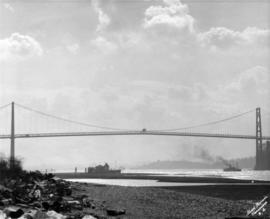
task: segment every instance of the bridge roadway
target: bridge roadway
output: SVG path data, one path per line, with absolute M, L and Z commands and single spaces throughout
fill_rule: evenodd
M 130 131 L 106 131 L 84 132 L 78 132 L 56 133 L 39 133 L 19 134 L 15 134 L 14 138 L 36 138 L 57 137 L 63 137 L 84 136 L 110 136 L 131 135 L 142 135 L 157 136 L 155 135 L 162 136 L 181 136 L 200 137 L 219 138 L 240 139 L 256 139 L 256 135 L 250 135 L 228 134 L 222 134 L 200 133 L 190 133 L 186 132 L 166 131 L 158 131 L 144 130 L 136 131 L 132 130 Z M 0 139 L 7 139 L 11 138 L 11 135 L 0 135 Z M 270 140 L 270 136 L 264 136 L 263 135 L 262 140 Z

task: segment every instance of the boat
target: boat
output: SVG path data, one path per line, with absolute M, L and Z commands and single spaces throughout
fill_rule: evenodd
M 111 176 L 120 175 L 121 173 L 121 169 L 111 169 L 109 165 L 106 163 L 103 165 L 98 165 L 94 167 L 90 167 L 86 168 L 85 174 L 86 172 L 87 176 Z
M 227 167 L 223 169 L 223 171 L 228 172 L 237 171 L 241 171 L 241 169 L 237 166 L 239 165 L 235 165 L 235 166 L 230 163 L 226 163 Z

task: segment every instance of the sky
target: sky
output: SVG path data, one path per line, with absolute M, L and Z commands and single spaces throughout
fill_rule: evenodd
M 270 52 L 270 1 L 241 0 L 230 1 L 214 0 L 98 0 L 34 0 L 16 1 L 0 0 L 0 105 L 14 102 L 46 113 L 90 124 L 123 129 L 167 129 L 191 126 L 224 118 L 259 107 L 265 109 L 263 130 L 268 133 L 270 105 L 269 96 L 270 68 L 269 64 Z M 16 140 L 16 155 L 22 158 L 26 169 L 64 169 L 77 167 L 81 168 L 91 165 L 107 162 L 114 166 L 134 166 L 157 160 L 197 160 L 197 150 L 206 150 L 214 156 L 223 156 L 227 158 L 254 156 L 255 150 L 255 142 L 251 140 L 234 140 L 179 137 L 112 136 L 108 137 L 86 137 Z M 54 131 L 55 127 L 48 125 L 48 119 L 32 116 L 21 109 L 16 112 L 16 131 L 22 133 L 31 130 L 35 132 Z M 213 127 L 212 131 L 221 130 L 227 133 L 255 133 L 255 112 L 245 118 L 219 127 Z M 0 114 L 3 121 L 0 130 L 5 133 L 9 124 L 10 110 Z M 9 140 L 0 140 L 0 151 L 8 157 L 9 151 Z M 68 125 L 59 122 L 56 126 L 59 132 L 67 130 Z M 74 126 L 72 130 L 88 131 L 90 128 Z

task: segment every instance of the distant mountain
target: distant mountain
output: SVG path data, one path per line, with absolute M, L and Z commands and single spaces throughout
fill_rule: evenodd
M 183 160 L 179 161 L 158 161 L 154 162 L 141 166 L 136 167 L 136 169 L 221 169 L 225 167 L 224 163 L 220 160 L 219 160 L 212 162 L 196 162 L 190 161 Z M 247 158 L 242 158 L 238 159 L 228 160 L 228 162 L 233 164 L 238 163 L 239 168 L 248 169 L 253 169 L 255 164 L 255 158 L 253 157 L 249 157 Z

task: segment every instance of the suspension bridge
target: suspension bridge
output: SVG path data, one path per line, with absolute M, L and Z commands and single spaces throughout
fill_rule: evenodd
M 270 141 L 270 136 L 262 135 L 262 125 L 261 108 L 257 108 L 225 118 L 192 126 L 170 129 L 149 130 L 144 128 L 140 130 L 135 130 L 123 129 L 112 127 L 101 126 L 77 121 L 64 118 L 37 110 L 31 108 L 23 105 L 12 102 L 12 103 L 7 104 L 0 107 L 0 111 L 10 107 L 9 113 L 11 114 L 10 127 L 10 132 L 4 134 L 0 132 L 0 139 L 10 139 L 10 160 L 11 166 L 15 159 L 15 139 L 24 138 L 41 138 L 64 137 L 87 136 L 112 136 L 135 135 L 167 136 L 186 136 L 193 137 L 216 138 L 239 139 L 256 140 L 256 165 L 255 169 L 261 169 L 261 159 L 263 151 L 263 140 Z M 66 123 L 73 124 L 81 126 L 101 129 L 103 131 L 69 131 L 61 132 L 57 131 L 51 132 L 46 132 L 46 129 L 41 132 L 37 132 L 33 131 L 24 132 L 20 131 L 19 133 L 15 132 L 15 106 L 30 113 L 34 113 L 40 116 L 49 118 L 55 120 L 62 121 Z M 194 129 L 207 127 L 226 122 L 242 117 L 251 113 L 255 113 L 255 124 L 256 132 L 253 134 L 233 134 L 198 132 L 194 132 Z

